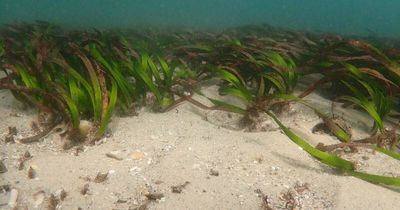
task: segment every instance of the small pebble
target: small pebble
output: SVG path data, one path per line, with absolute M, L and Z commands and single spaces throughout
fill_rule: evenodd
M 213 169 L 210 170 L 210 175 L 213 176 L 219 176 L 219 172 L 217 170 Z
M 103 173 L 99 172 L 96 176 L 94 180 L 93 181 L 93 182 L 98 183 L 104 182 L 107 178 L 108 176 L 108 171 L 107 173 Z
M 4 173 L 8 171 L 4 163 L 2 162 L 4 161 L 0 161 L 0 173 Z
M 31 166 L 28 170 L 28 178 L 31 179 L 35 178 L 36 174 L 36 172 Z

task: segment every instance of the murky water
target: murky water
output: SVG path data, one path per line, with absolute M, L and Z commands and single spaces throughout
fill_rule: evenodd
M 392 0 L 338 0 L 334 1 L 328 0 L 262 0 L 119 0 L 115 1 L 107 0 L 17 0 L 0 0 L 0 24 L 11 23 L 18 21 L 26 21 L 43 20 L 63 25 L 103 28 L 108 27 L 131 27 L 139 25 L 185 26 L 201 28 L 215 28 L 220 29 L 238 25 L 267 23 L 276 26 L 313 31 L 334 32 L 354 35 L 387 36 L 395 37 L 400 35 L 400 1 Z

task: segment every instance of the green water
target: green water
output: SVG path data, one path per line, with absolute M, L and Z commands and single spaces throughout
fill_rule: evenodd
M 396 0 L 281 0 L 144 0 L 0 0 L 0 24 L 22 21 L 30 22 L 36 20 L 42 20 L 75 27 L 95 27 L 99 28 L 120 27 L 133 27 L 138 25 L 167 26 L 185 26 L 197 28 L 205 28 L 222 29 L 228 27 L 249 24 L 257 24 L 266 23 L 271 25 L 311 31 L 334 32 L 353 35 L 364 35 L 396 37 L 400 35 L 400 1 Z

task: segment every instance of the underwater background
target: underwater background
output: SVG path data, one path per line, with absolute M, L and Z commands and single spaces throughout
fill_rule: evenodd
M 73 27 L 120 28 L 129 28 L 140 25 L 161 26 L 182 26 L 195 28 L 220 29 L 249 24 L 268 24 L 279 27 L 319 32 L 331 32 L 352 35 L 395 37 L 400 35 L 400 1 L 396 0 L 281 0 L 143 0 L 56 0 L 0 0 L 0 25 L 21 21 L 30 22 L 41 20 Z
M 147 180 L 169 180 L 178 177 L 194 177 L 199 180 L 198 171 L 181 173 L 188 163 L 200 162 L 204 171 L 203 175 L 219 176 L 208 170 L 220 163 L 219 169 L 241 162 L 237 169 L 241 171 L 252 165 L 254 155 L 262 154 L 269 141 L 278 148 L 268 148 L 265 159 L 275 165 L 277 154 L 294 154 L 283 162 L 293 162 L 299 157 L 297 148 L 271 142 L 290 140 L 315 159 L 341 172 L 375 184 L 400 186 L 400 176 L 386 159 L 377 159 L 376 151 L 396 161 L 400 160 L 400 24 L 400 1 L 354 0 L 262 0 L 247 1 L 243 0 L 122 0 L 118 1 L 92 0 L 0 0 L 0 102 L 8 101 L 12 103 L 0 103 L 0 114 L 7 120 L 0 124 L 0 132 L 8 129 L 8 133 L 0 134 L 0 145 L 11 145 L 6 159 L 0 158 L 0 173 L 8 172 L 3 160 L 11 166 L 15 151 L 12 147 L 19 148 L 19 144 L 32 144 L 33 154 L 53 152 L 56 144 L 64 150 L 75 150 L 74 155 L 85 152 L 85 146 L 106 144 L 123 148 L 135 147 L 154 152 L 126 153 L 127 157 L 135 161 L 149 157 L 148 168 L 130 169 L 123 179 L 116 180 L 122 185 L 109 184 L 125 190 L 125 194 L 141 196 L 136 200 L 124 196 L 124 203 L 140 204 L 137 209 L 146 209 L 149 203 L 164 197 L 163 193 L 174 189 L 176 182 L 158 186 L 165 188 L 156 192 Z M 279 175 L 267 170 L 259 174 L 258 167 L 251 174 L 262 179 L 250 181 L 232 177 L 221 183 L 219 192 L 206 188 L 209 196 L 205 202 L 198 200 L 200 189 L 195 189 L 195 196 L 188 201 L 176 200 L 179 205 L 216 202 L 215 195 L 222 195 L 223 200 L 241 201 L 239 193 L 253 197 L 255 191 L 266 209 L 270 209 L 267 194 L 250 187 L 257 187 L 266 180 L 277 180 L 263 175 Z M 89 184 L 78 183 L 73 168 L 57 170 L 64 164 L 75 167 L 87 162 L 104 165 L 100 160 L 82 161 L 65 156 L 51 167 L 30 167 L 23 178 L 11 178 L 12 183 L 28 178 L 34 180 L 36 171 L 57 171 L 58 175 L 48 174 L 47 185 L 57 187 L 60 183 L 52 183 L 55 177 L 71 174 L 70 181 L 81 185 L 72 187 L 84 199 L 79 206 L 88 205 L 86 195 L 100 195 L 88 188 Z M 216 135 L 220 128 L 256 133 L 281 131 L 286 135 L 248 136 L 226 136 L 227 132 Z M 288 203 L 303 203 L 297 200 L 298 194 L 290 194 L 286 188 L 284 193 L 276 194 L 279 200 L 286 196 L 285 209 L 331 209 L 315 207 L 288 207 Z M 141 171 L 152 175 L 136 185 L 137 193 L 126 187 L 126 182 Z M 29 123 L 21 118 L 29 106 L 37 109 L 37 119 Z M 156 159 L 150 167 L 151 157 L 160 158 L 172 150 L 179 151 L 169 158 L 172 164 L 160 165 L 161 159 Z M 100 206 L 109 201 L 113 205 L 119 202 L 119 194 L 114 193 L 111 202 L 109 191 L 102 195 Z M 146 120 L 154 113 L 169 113 L 173 121 Z M 306 168 L 302 164 L 285 164 L 285 168 L 301 165 L 302 176 L 314 183 L 314 176 L 304 175 L 310 171 L 324 173 Z M 32 157 L 21 152 L 27 148 L 21 146 L 18 171 L 24 169 L 23 163 Z M 186 159 L 187 150 L 178 148 L 200 148 L 201 143 L 205 149 L 193 154 L 193 159 Z M 27 182 L 20 188 L 24 195 L 34 195 L 32 184 Z M 229 150 L 216 149 L 214 142 L 222 136 L 229 141 L 223 142 Z M 49 199 L 49 209 L 56 209 L 63 198 L 56 199 L 53 193 Z M 341 183 L 334 181 L 335 191 L 343 193 L 342 186 L 353 186 L 352 182 Z M 244 159 L 242 147 L 251 142 L 255 143 Z M 135 124 L 147 128 L 140 135 L 134 127 L 122 127 L 129 124 Z M 103 183 L 110 172 L 102 173 L 95 166 L 97 175 L 93 182 L 100 176 Z M 104 148 L 85 155 L 95 157 L 104 156 Z M 336 194 L 341 198 L 352 196 L 338 194 L 334 191 L 315 185 L 312 187 Z M 182 130 L 203 133 L 197 137 L 181 134 Z M 216 207 L 220 209 L 243 209 L 242 203 L 235 203 L 233 207 Z M 105 156 L 118 160 L 126 160 L 121 156 L 110 152 Z M 181 112 L 177 108 L 182 104 L 191 104 L 190 108 Z M 191 124 L 197 120 L 203 120 L 215 125 Z M 123 117 L 143 116 L 134 121 L 124 121 Z M 15 195 L 8 204 L 13 209 L 18 199 Z M 166 169 L 173 169 L 162 179 L 158 175 Z M 193 182 L 193 186 L 213 186 L 215 182 L 205 184 Z M 369 204 L 362 208 L 345 208 L 350 209 L 376 209 Z M 386 202 L 386 194 L 379 193 L 383 198 L 374 199 Z M 21 108 L 13 103 L 14 98 L 22 103 Z M 112 173 L 132 167 L 127 164 Z M 399 209 L 396 203 L 384 209 Z M 366 170 L 365 166 L 380 166 L 372 170 Z M 174 126 L 165 129 L 160 122 Z M 49 150 L 42 150 L 44 144 L 49 144 Z M 364 161 L 375 159 L 375 165 Z M 234 184 L 229 180 L 239 180 L 240 184 Z M 148 147 L 158 141 L 158 147 Z M 171 145 L 171 150 L 165 150 L 165 145 Z M 185 111 L 195 114 L 192 119 Z M 166 131 L 171 138 L 165 141 Z M 236 177 L 250 177 L 247 173 Z M 229 192 L 225 186 L 233 186 Z

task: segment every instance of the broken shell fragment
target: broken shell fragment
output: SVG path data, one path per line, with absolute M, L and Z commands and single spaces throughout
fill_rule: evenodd
M 139 151 L 135 151 L 131 153 L 131 158 L 134 160 L 140 160 L 144 157 L 144 153 Z
M 10 193 L 10 197 L 9 199 L 8 206 L 12 209 L 13 209 L 17 206 L 18 192 L 16 189 L 12 189 Z

